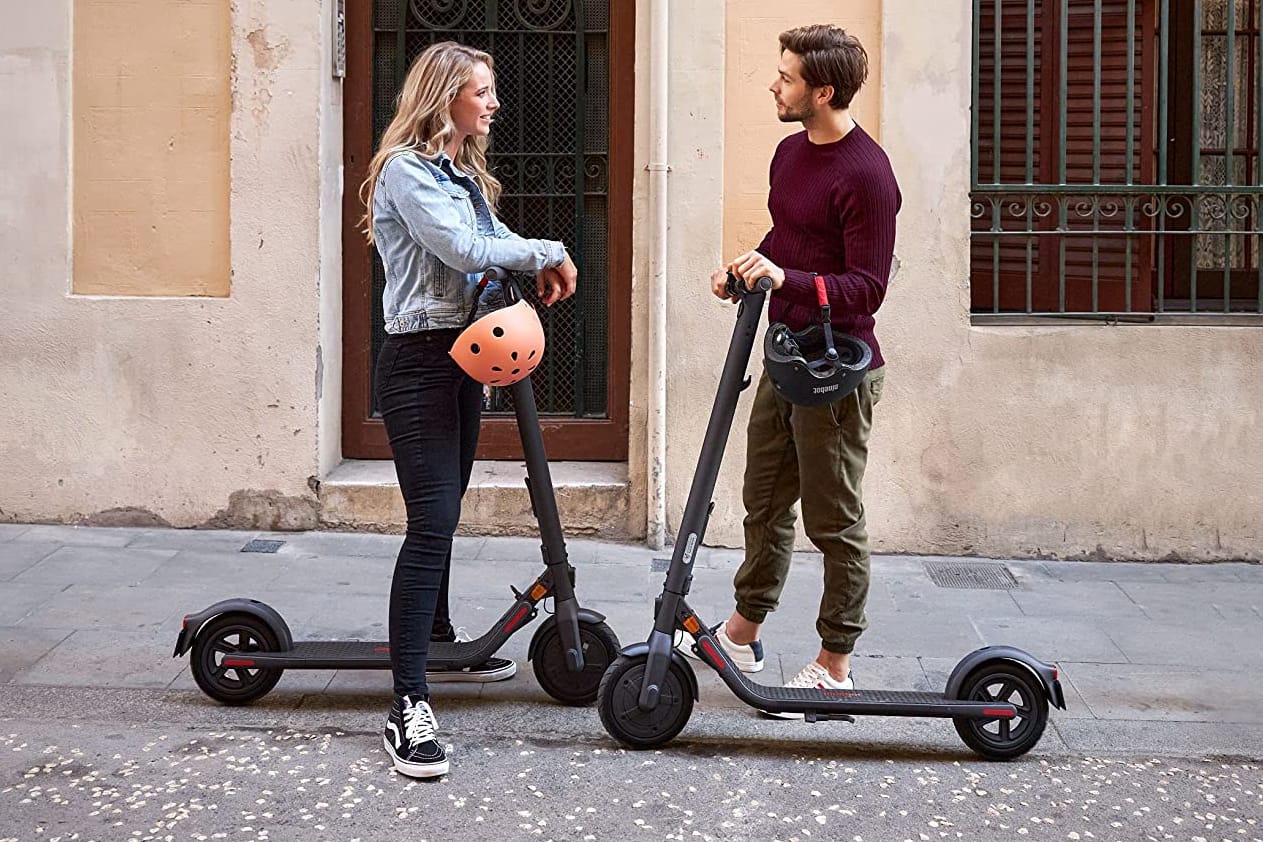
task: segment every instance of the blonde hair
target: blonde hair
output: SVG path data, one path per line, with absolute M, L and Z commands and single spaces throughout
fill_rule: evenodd
M 428 159 L 436 158 L 456 132 L 450 113 L 450 107 L 472 75 L 476 64 L 483 63 L 494 72 L 493 59 L 489 54 L 452 41 L 431 44 L 414 62 L 408 72 L 399 96 L 395 115 L 382 136 L 378 150 L 369 163 L 368 175 L 358 191 L 367 211 L 361 221 L 369 243 L 375 241 L 372 224 L 373 203 L 378 176 L 388 160 L 399 152 L 411 152 Z M 487 138 L 468 135 L 453 158 L 455 166 L 471 175 L 490 207 L 495 209 L 501 190 L 500 182 L 487 170 L 486 157 Z

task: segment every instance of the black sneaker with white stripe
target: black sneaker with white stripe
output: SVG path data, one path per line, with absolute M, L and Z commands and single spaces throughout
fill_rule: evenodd
M 448 773 L 449 763 L 444 749 L 437 739 L 437 722 L 427 701 L 417 694 L 395 699 L 383 733 L 384 747 L 391 758 L 395 769 L 402 774 L 418 778 L 436 777 Z
M 511 660 L 493 657 L 480 664 L 460 669 L 455 669 L 427 666 L 427 683 L 455 683 L 459 682 L 484 683 L 506 680 L 513 677 L 517 670 L 516 663 Z M 448 624 L 444 629 L 435 628 L 431 635 L 431 642 L 469 642 L 470 638 L 465 633 L 464 628 L 454 629 Z

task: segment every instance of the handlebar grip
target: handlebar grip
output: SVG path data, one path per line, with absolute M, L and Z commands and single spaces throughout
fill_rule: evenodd
M 766 292 L 770 290 L 772 286 L 772 279 L 766 276 L 760 277 L 756 282 L 756 289 L 752 290 L 748 288 L 746 284 L 740 280 L 730 271 L 727 273 L 726 290 L 729 295 L 736 295 L 743 296 L 751 294 L 755 292 Z
M 486 269 L 478 282 L 474 302 L 474 306 L 471 310 L 471 314 L 477 310 L 477 304 L 483 292 L 490 282 L 501 282 L 507 304 L 513 304 L 524 299 L 520 286 L 513 273 L 503 267 L 491 266 Z

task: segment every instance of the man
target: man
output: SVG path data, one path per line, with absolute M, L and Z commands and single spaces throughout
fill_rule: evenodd
M 824 277 L 834 329 L 863 339 L 874 351 L 869 373 L 855 392 L 832 403 L 813 407 L 791 405 L 776 394 L 765 372 L 759 383 L 750 415 L 744 493 L 745 560 L 734 578 L 736 608 L 717 636 L 742 671 L 758 672 L 764 665 L 760 626 L 777 605 L 788 572 L 795 533 L 794 503 L 800 499 L 806 534 L 824 556 L 824 591 L 816 627 L 822 644 L 818 655 L 786 686 L 853 689 L 850 662 L 855 642 L 866 627 L 865 608 L 869 583 L 869 551 L 861 489 L 873 409 L 882 392 L 884 361 L 874 334 L 874 315 L 883 301 L 892 265 L 896 216 L 902 199 L 887 155 L 850 116 L 850 102 L 867 77 L 867 54 L 858 40 L 836 26 L 814 24 L 781 33 L 778 76 L 770 87 L 781 122 L 801 122 L 804 130 L 782 140 L 771 161 L 768 205 L 774 225 L 757 248 L 738 257 L 711 277 L 713 293 L 723 299 L 727 270 L 750 286 L 764 275 L 773 281 L 768 318 L 797 331 L 821 320 L 814 280 Z M 784 718 L 801 718 L 803 714 L 776 714 Z

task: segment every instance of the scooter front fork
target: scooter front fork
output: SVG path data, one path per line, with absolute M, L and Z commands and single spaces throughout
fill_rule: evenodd
M 567 668 L 578 673 L 584 668 L 584 661 L 580 637 L 577 600 L 573 596 L 568 599 L 560 599 L 555 602 L 555 614 L 554 621 L 557 625 L 565 655 Z
M 638 707 L 644 711 L 651 711 L 657 706 L 671 661 L 671 656 L 674 643 L 674 635 L 663 632 L 655 628 L 650 634 L 648 641 L 649 649 L 643 682 L 638 700 Z

